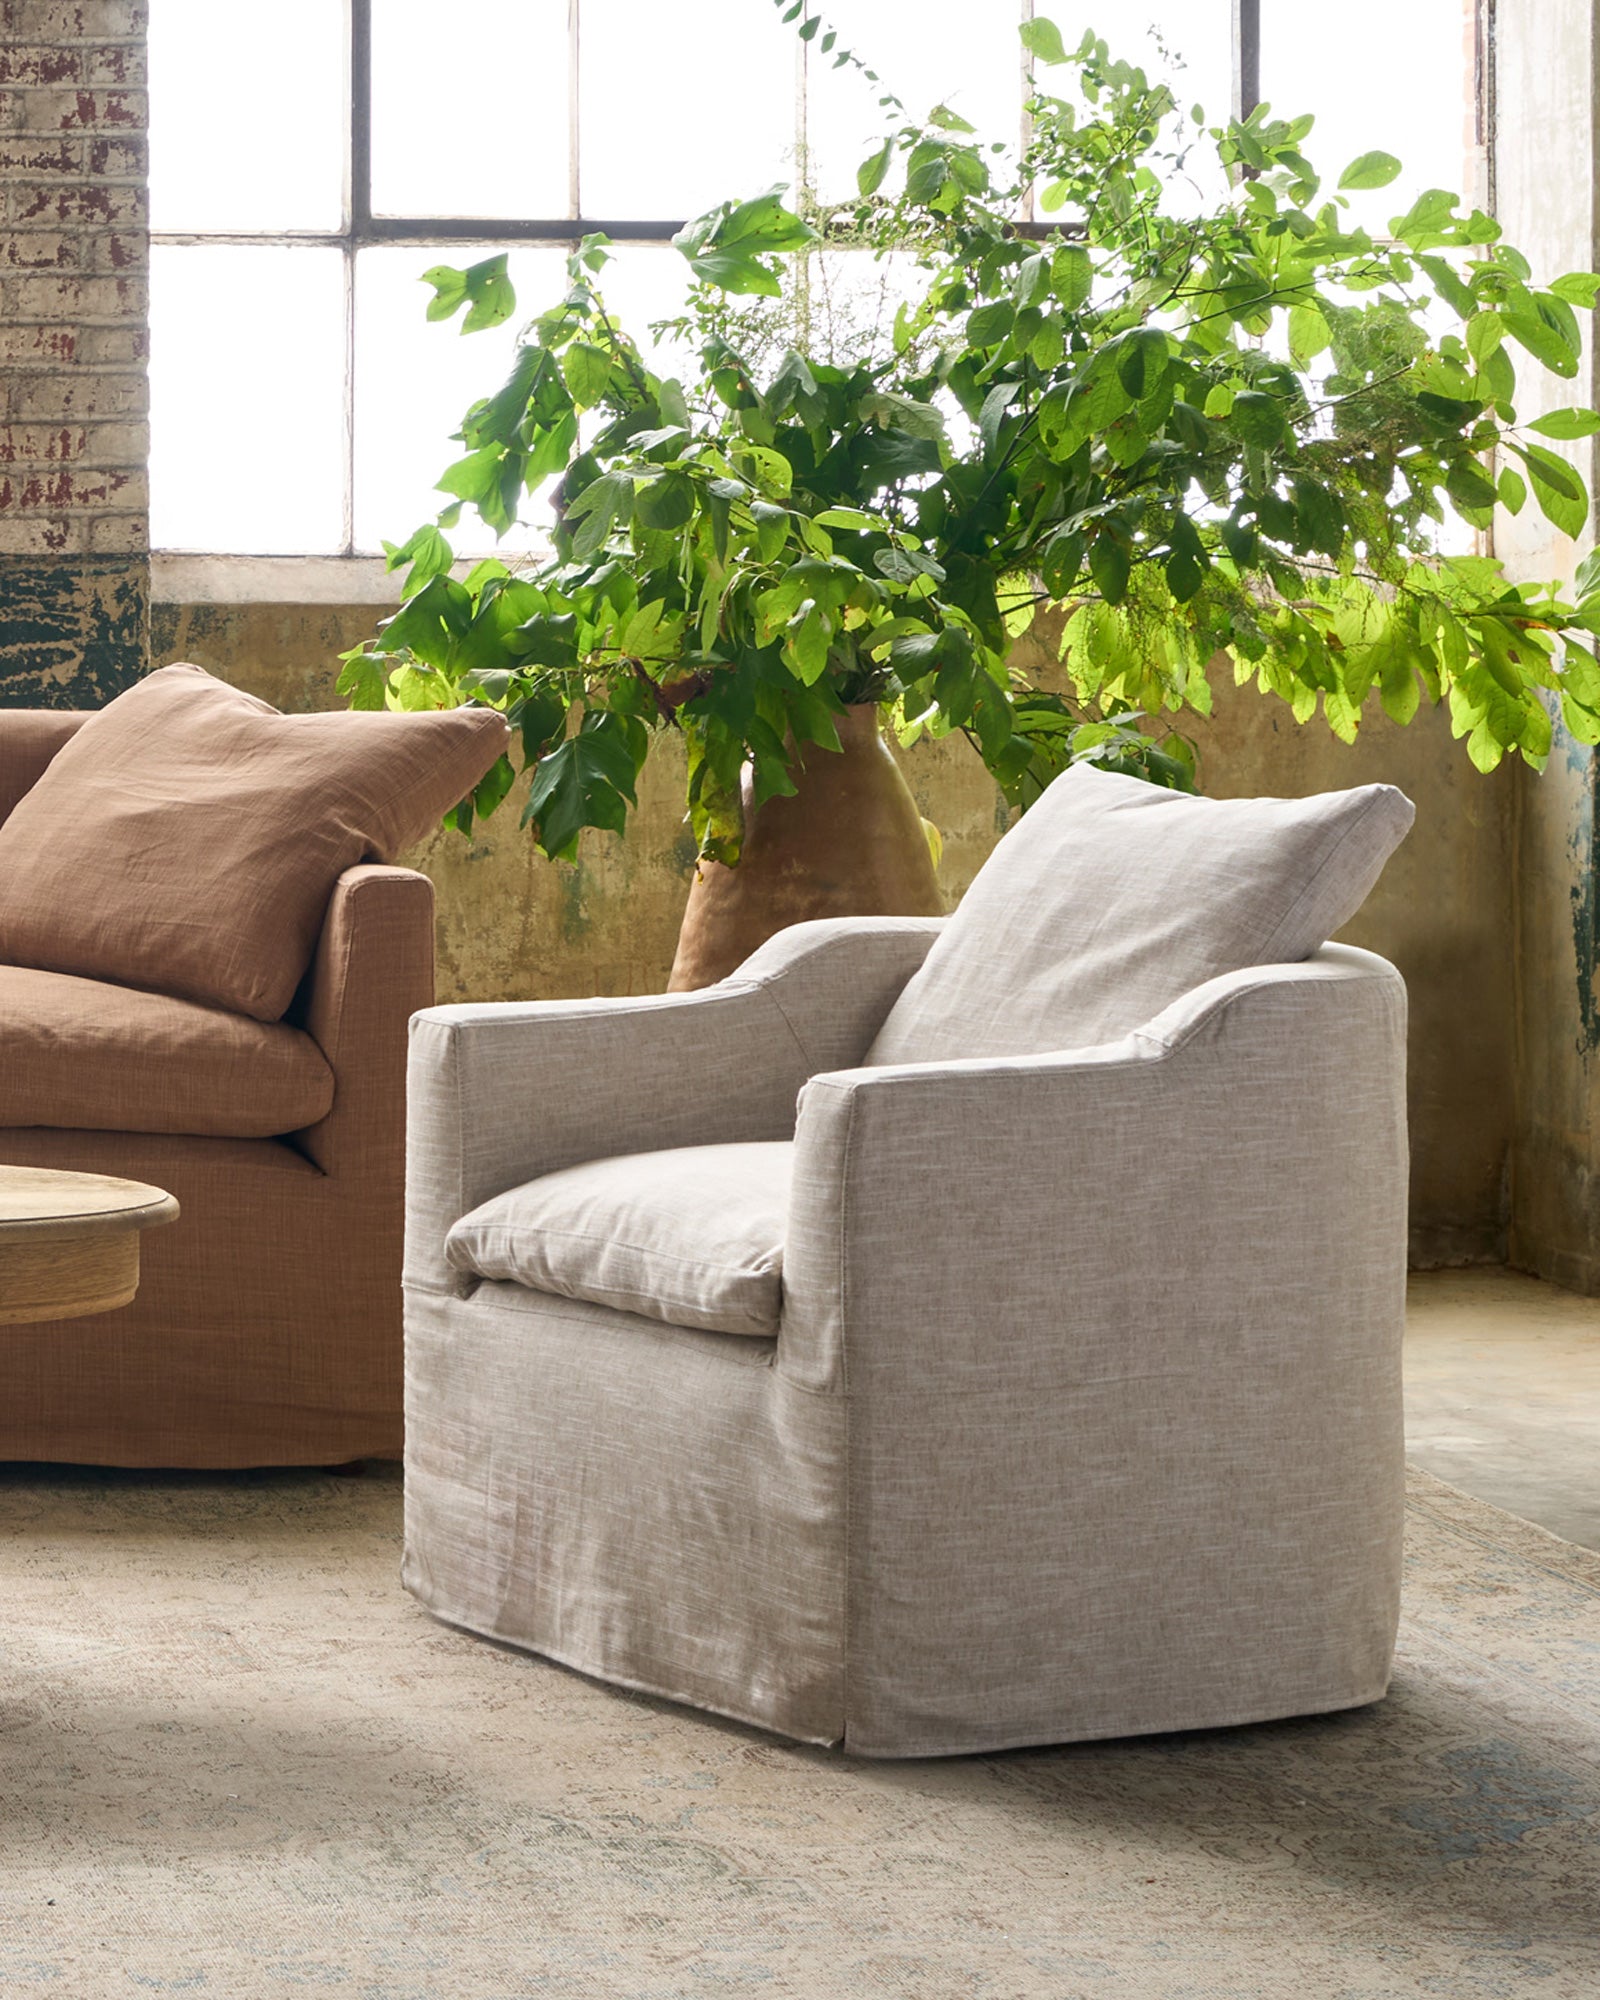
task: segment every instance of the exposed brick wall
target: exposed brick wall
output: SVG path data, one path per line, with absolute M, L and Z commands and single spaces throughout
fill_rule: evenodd
M 92 705 L 118 692 L 148 661 L 148 300 L 145 0 L 0 0 L 0 705 Z

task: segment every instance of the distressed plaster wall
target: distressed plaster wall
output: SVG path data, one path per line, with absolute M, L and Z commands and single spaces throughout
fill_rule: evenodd
M 1517 773 L 1513 888 L 1516 917 L 1517 1001 L 1510 1255 L 1515 1263 L 1575 1289 L 1600 1292 L 1600 1185 L 1596 1158 L 1600 1134 L 1600 915 L 1597 909 L 1596 764 L 1594 752 L 1572 741 L 1557 722 L 1553 755 L 1545 774 Z M 1595 189 L 1600 160 L 1595 104 L 1597 38 L 1595 0 L 1495 0 L 1494 199 L 1509 238 L 1527 253 L 1537 273 L 1600 268 Z M 1496 551 L 1522 577 L 1569 577 L 1580 551 L 1529 509 L 1518 519 L 1497 522 Z M 1518 397 L 1518 412 L 1528 417 L 1553 404 L 1594 403 L 1597 392 L 1592 322 L 1583 372 L 1575 382 L 1538 382 L 1530 368 Z M 1600 458 L 1592 443 L 1563 446 L 1594 489 Z
M 1219 795 L 1292 794 L 1377 779 L 1398 784 L 1418 803 L 1418 823 L 1348 938 L 1394 959 L 1408 978 L 1412 1006 L 1413 1254 L 1420 1264 L 1491 1259 L 1504 1255 L 1506 1162 L 1511 1132 L 1510 774 L 1485 780 L 1472 770 L 1437 713 L 1400 732 L 1376 714 L 1358 746 L 1344 747 L 1319 729 L 1298 730 L 1285 709 L 1226 689 L 1213 722 L 1198 727 L 1207 789 Z M 469 840 L 439 834 L 412 858 L 438 886 L 440 999 L 543 997 L 661 990 L 667 976 L 693 858 L 682 821 L 682 762 L 664 740 L 646 768 L 638 813 L 627 839 L 586 834 L 576 867 L 543 861 L 505 812 Z M 187 658 L 291 711 L 331 706 L 337 653 L 373 631 L 376 607 L 157 606 L 152 625 L 155 662 Z M 941 884 L 953 904 L 1006 824 L 999 796 L 964 741 L 917 745 L 902 761 L 921 808 L 945 837 Z
M 143 0 L 0 0 L 0 441 L 0 706 L 93 704 L 113 697 L 147 665 L 148 543 L 146 96 Z

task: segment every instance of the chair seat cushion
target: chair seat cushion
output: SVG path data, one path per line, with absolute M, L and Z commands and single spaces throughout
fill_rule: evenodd
M 605 1305 L 685 1327 L 762 1338 L 775 1337 L 780 1317 L 782 1264 L 793 1147 L 790 1142 L 752 1142 L 667 1150 L 599 1159 L 539 1177 L 488 1201 L 457 1222 L 447 1238 L 446 1258 L 460 1272 Z
M 0 1128 L 30 1127 L 253 1138 L 283 1135 L 314 1124 L 332 1109 L 335 1079 L 322 1051 L 307 1033 L 280 1023 L 265 1024 L 209 1006 L 68 975 L 0 965 Z
M 1182 794 L 1084 763 L 1059 776 L 989 856 L 931 950 L 890 1011 L 866 1059 L 869 1065 L 1007 1057 L 1086 1047 L 1120 1038 L 1210 979 L 1250 966 L 1304 960 L 1355 914 L 1413 820 L 1413 807 L 1397 789 L 1377 783 L 1298 799 L 1220 799 Z

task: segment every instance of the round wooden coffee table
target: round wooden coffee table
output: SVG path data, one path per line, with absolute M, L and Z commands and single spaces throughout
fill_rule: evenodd
M 39 1168 L 0 1165 L 0 1325 L 70 1318 L 111 1310 L 129 1303 L 138 1291 L 141 1231 L 176 1220 L 180 1209 L 175 1197 L 156 1187 L 120 1178 Z

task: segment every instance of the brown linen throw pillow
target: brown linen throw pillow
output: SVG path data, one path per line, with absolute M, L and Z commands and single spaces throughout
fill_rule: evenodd
M 343 871 L 364 861 L 386 861 L 422 836 L 480 780 L 509 742 L 504 717 L 482 707 L 426 713 L 321 713 L 286 715 L 188 664 L 160 668 L 90 718 L 61 749 L 0 828 L 0 962 L 104 980 L 222 1007 L 266 1022 L 283 1016 L 310 961 L 331 891 Z

